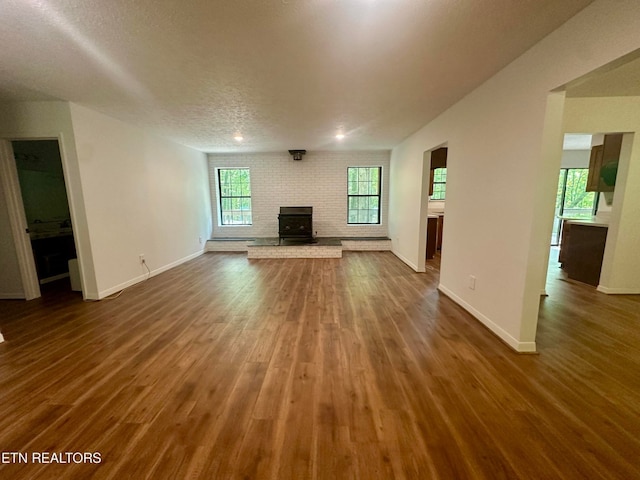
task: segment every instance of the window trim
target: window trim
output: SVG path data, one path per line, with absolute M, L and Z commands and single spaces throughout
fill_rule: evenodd
M 359 165 L 357 166 L 347 166 L 347 210 L 346 215 L 347 225 L 382 225 L 382 199 L 383 167 L 379 165 Z M 374 168 L 378 169 L 378 192 L 374 195 L 369 194 L 365 195 L 352 195 L 348 193 L 349 189 L 349 169 L 358 169 L 363 168 L 370 169 Z M 378 197 L 377 222 L 374 223 L 370 222 L 349 222 L 349 215 L 350 210 L 349 205 L 349 201 L 351 197 Z
M 218 210 L 218 222 L 220 227 L 245 227 L 253 225 L 253 210 L 252 197 L 251 193 L 247 196 L 225 196 L 223 197 L 221 185 L 221 172 L 224 170 L 247 170 L 249 173 L 249 186 L 251 186 L 251 176 L 249 167 L 216 167 L 216 178 L 217 180 L 216 185 L 218 196 L 218 200 L 217 204 Z M 223 211 L 222 202 L 223 198 L 226 199 L 233 198 L 248 198 L 251 206 L 250 210 L 251 218 L 251 223 L 241 223 L 225 224 L 223 220 Z

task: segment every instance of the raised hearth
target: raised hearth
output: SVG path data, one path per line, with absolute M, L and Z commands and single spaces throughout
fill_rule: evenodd
M 281 241 L 280 246 L 288 256 L 291 252 L 286 251 L 288 248 L 301 247 L 335 247 L 341 244 L 340 248 L 344 251 L 387 251 L 391 250 L 391 240 L 387 237 L 315 237 L 315 243 L 303 243 L 299 241 L 286 239 Z M 246 252 L 253 251 L 248 258 L 259 258 L 255 255 L 255 250 L 259 248 L 270 247 L 278 247 L 279 243 L 279 237 L 272 237 L 270 238 L 215 238 L 208 241 L 206 249 L 209 252 Z M 306 255 L 314 255 L 314 251 L 310 251 L 306 248 L 302 251 Z M 277 258 L 277 252 L 272 252 L 271 258 Z M 258 254 L 263 256 L 264 252 Z M 328 252 L 319 252 L 323 254 Z
M 296 239 L 263 238 L 257 239 L 247 244 L 247 256 L 249 259 L 270 258 L 342 258 L 342 244 L 339 238 L 323 238 L 319 239 L 313 243 L 303 243 Z

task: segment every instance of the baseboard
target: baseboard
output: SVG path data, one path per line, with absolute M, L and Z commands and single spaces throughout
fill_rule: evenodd
M 512 336 L 498 325 L 483 314 L 467 303 L 450 290 L 441 284 L 440 284 L 437 289 L 450 298 L 478 320 L 500 339 L 510 347 L 519 353 L 536 353 L 536 342 L 521 342 Z
M 16 292 L 14 293 L 0 293 L 0 300 L 20 299 L 24 300 L 26 297 L 24 292 Z
M 416 272 L 419 272 L 418 266 L 396 251 L 392 249 L 391 252 L 404 263 L 406 264 Z
M 617 288 L 609 288 L 598 284 L 597 291 L 607 294 L 621 294 L 625 295 L 627 294 L 631 295 L 640 294 L 640 289 Z
M 82 295 L 83 293 L 83 299 L 86 301 L 96 301 L 100 299 L 99 293 L 97 292 L 90 292 L 83 290 Z
M 100 291 L 95 299 L 99 300 L 107 297 L 124 289 L 134 285 L 149 278 L 160 274 L 183 263 L 185 263 L 205 253 L 204 249 L 170 263 L 166 265 L 150 271 L 150 273 L 140 275 L 118 285 L 105 290 Z M 86 299 L 91 299 L 88 294 Z
M 99 291 L 96 299 L 100 300 L 131 286 L 132 286 L 144 280 L 148 277 L 148 274 L 143 274 L 127 281 L 105 290 Z
M 205 253 L 206 249 L 201 250 L 196 252 L 183 258 L 170 263 L 162 267 L 155 269 L 151 271 L 151 276 L 155 276 L 179 265 L 185 263 L 198 257 Z

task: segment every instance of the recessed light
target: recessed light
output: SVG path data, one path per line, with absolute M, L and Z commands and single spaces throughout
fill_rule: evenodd
M 335 135 L 336 139 L 340 139 L 338 140 L 345 138 L 345 134 L 340 133 Z
M 238 134 L 234 136 L 234 140 L 238 141 L 239 142 L 243 140 L 243 136 Z

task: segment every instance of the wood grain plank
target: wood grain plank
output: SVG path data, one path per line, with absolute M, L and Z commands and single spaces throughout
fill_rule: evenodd
M 84 303 L 77 294 L 49 284 L 43 298 L 28 302 L 0 301 L 0 327 L 7 342 L 0 345 L 0 451 L 99 451 L 104 461 L 96 465 L 0 464 L 0 478 L 57 479 L 184 478 L 337 479 L 491 479 L 500 478 L 625 479 L 640 477 L 640 296 L 608 296 L 565 278 L 562 270 L 552 268 L 547 286 L 548 296 L 541 300 L 537 342 L 539 355 L 517 355 L 461 308 L 438 292 L 438 255 L 424 274 L 414 272 L 389 252 L 345 252 L 342 259 L 249 260 L 242 254 L 207 254 L 126 290 L 117 299 Z

